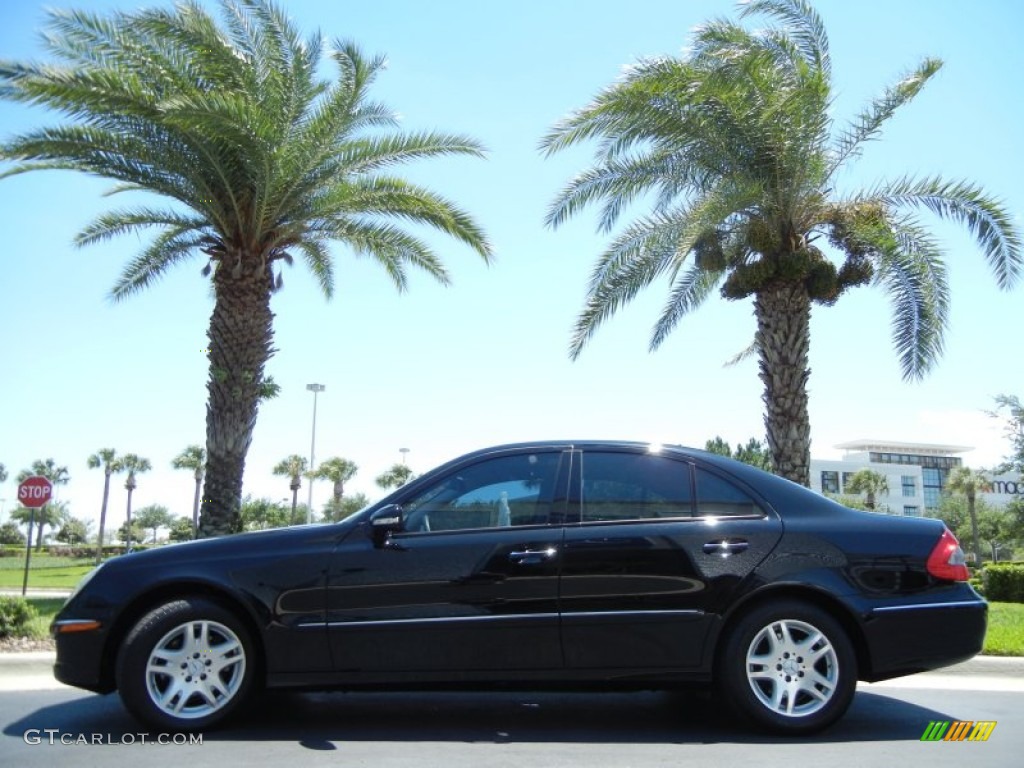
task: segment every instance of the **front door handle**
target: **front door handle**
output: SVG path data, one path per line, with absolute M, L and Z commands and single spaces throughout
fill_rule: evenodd
M 508 553 L 508 559 L 516 564 L 525 565 L 537 565 L 553 558 L 557 554 L 557 550 L 554 546 L 543 549 L 535 550 L 512 551 Z
M 740 539 L 721 539 L 708 542 L 703 545 L 703 553 L 710 555 L 718 555 L 722 557 L 726 557 L 743 552 L 750 546 L 748 541 Z

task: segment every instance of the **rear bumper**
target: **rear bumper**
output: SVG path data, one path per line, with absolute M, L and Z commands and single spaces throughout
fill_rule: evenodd
M 964 661 L 976 655 L 982 650 L 987 626 L 987 603 L 980 599 L 966 599 L 960 601 L 886 606 L 873 608 L 863 624 L 871 668 L 861 671 L 861 678 L 870 682 L 940 668 Z

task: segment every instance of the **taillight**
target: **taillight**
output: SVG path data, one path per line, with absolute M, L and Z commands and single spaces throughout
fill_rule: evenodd
M 964 553 L 960 546 L 958 541 L 949 529 L 945 528 L 942 535 L 929 556 L 927 562 L 927 571 L 936 578 L 953 581 L 968 581 L 970 576 Z

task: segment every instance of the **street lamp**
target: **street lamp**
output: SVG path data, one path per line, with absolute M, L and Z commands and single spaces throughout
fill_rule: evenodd
M 325 385 L 315 383 L 307 384 L 306 389 L 314 393 L 314 404 L 312 426 L 312 432 L 310 458 L 309 472 L 312 473 L 315 468 L 315 443 L 316 425 L 317 397 L 319 393 L 325 391 Z M 313 478 L 311 473 L 309 480 L 308 498 L 307 515 L 307 524 L 311 524 L 312 520 L 312 508 Z
M 410 449 L 404 447 L 399 449 L 399 451 L 402 455 L 402 464 L 406 466 L 407 460 L 407 455 L 410 451 Z

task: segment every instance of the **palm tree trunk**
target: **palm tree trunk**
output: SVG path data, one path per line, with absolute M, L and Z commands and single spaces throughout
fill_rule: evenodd
M 131 551 L 132 546 L 131 533 L 132 533 L 131 506 L 132 489 L 128 487 L 126 514 L 126 541 L 125 552 Z
M 200 474 L 200 470 L 196 469 L 195 490 L 193 508 L 193 539 L 198 538 L 199 522 L 199 509 L 201 494 L 202 475 Z
M 767 442 L 771 450 L 774 472 L 804 486 L 810 486 L 810 428 L 807 387 L 810 372 L 808 368 L 810 316 L 810 299 L 803 283 L 775 283 L 762 288 L 755 296 L 755 314 L 758 326 L 756 338 L 759 355 L 760 377 L 764 385 L 765 422 Z
M 976 511 L 976 498 L 974 492 L 968 492 L 967 496 L 969 517 L 971 522 L 974 556 L 976 568 L 980 568 L 982 563 L 982 559 L 980 547 L 980 540 L 978 523 Z
M 104 543 L 105 521 L 109 496 L 110 472 L 105 470 L 105 479 L 104 488 L 99 525 L 98 542 L 96 560 L 97 565 L 101 562 Z
M 299 485 L 293 484 L 291 488 L 293 493 L 292 511 L 290 521 L 290 525 L 294 526 L 296 522 L 297 508 L 297 496 Z
M 254 258 L 241 258 L 238 270 L 235 254 L 228 254 L 218 266 L 214 276 L 216 298 L 208 332 L 210 365 L 209 370 L 207 416 L 207 461 L 199 529 L 199 538 L 235 533 L 241 530 L 240 510 L 245 462 L 256 420 L 260 389 L 264 375 L 264 366 L 272 354 L 271 270 L 266 264 L 256 264 Z

